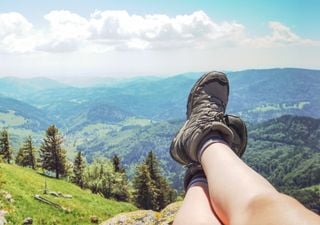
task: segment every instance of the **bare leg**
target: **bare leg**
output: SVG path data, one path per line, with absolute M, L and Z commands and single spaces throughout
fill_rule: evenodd
M 180 208 L 174 221 L 174 225 L 196 225 L 194 224 L 201 225 L 221 225 L 221 224 L 215 215 L 211 207 L 208 192 L 208 188 L 207 184 L 201 183 L 200 182 L 194 184 L 189 188 L 187 192 L 181 208 Z
M 204 152 L 201 158 L 201 163 L 206 174 L 209 186 L 210 199 L 214 209 L 221 221 L 225 224 L 262 225 L 266 224 L 271 225 L 276 224 L 287 225 L 301 225 L 305 224 L 312 225 L 320 225 L 320 220 L 318 216 L 305 208 L 299 203 L 291 197 L 281 194 L 264 178 L 249 167 L 240 159 L 234 153 L 228 146 L 222 143 L 213 143 Z

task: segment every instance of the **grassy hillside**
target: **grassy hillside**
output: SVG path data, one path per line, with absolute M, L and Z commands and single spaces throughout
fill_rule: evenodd
M 65 181 L 46 177 L 29 169 L 7 164 L 0 164 L 0 170 L 2 174 L 2 178 L 5 183 L 2 188 L 10 193 L 14 199 L 14 203 L 8 203 L 0 194 L 0 209 L 3 208 L 9 211 L 7 218 L 9 224 L 21 224 L 25 217 L 32 217 L 35 224 L 40 225 L 51 224 L 49 225 L 56 224 L 81 225 L 90 224 L 90 217 L 94 215 L 99 217 L 100 221 L 105 220 L 121 212 L 131 211 L 136 209 L 134 206 L 128 203 L 124 203 L 108 200 L 98 195 L 91 194 L 90 191 L 80 189 L 79 187 Z M 66 211 L 52 207 L 44 203 L 40 202 L 32 197 L 36 194 L 38 194 L 62 206 L 67 209 Z M 59 197 L 55 197 L 51 195 L 43 195 L 44 185 L 46 179 L 49 191 L 61 192 L 64 194 L 70 194 L 74 197 L 70 199 Z

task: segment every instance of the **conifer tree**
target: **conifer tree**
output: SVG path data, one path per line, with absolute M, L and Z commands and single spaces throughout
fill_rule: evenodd
M 136 206 L 140 208 L 147 209 L 156 209 L 157 207 L 157 196 L 156 187 L 153 180 L 151 178 L 150 173 L 146 164 L 143 163 L 136 167 L 136 176 L 134 177 L 133 184 L 135 191 L 134 201 Z
M 83 188 L 84 184 L 84 177 L 85 165 L 85 161 L 81 153 L 82 152 L 78 152 L 75 158 L 73 165 L 73 175 L 74 173 L 73 182 L 75 183 L 82 188 Z
M 3 128 L 3 129 L 0 134 L 0 156 L 2 156 L 3 160 L 7 162 L 8 163 L 10 163 L 12 159 L 12 152 L 10 148 L 9 140 L 9 136 L 8 132 L 6 128 Z
M 60 178 L 60 175 L 65 175 L 66 171 L 66 152 L 62 147 L 63 139 L 59 131 L 55 126 L 56 125 L 53 125 L 49 126 L 46 132 L 45 138 L 43 140 L 40 150 L 40 157 L 42 165 L 42 168 L 46 170 L 55 172 L 56 178 Z
M 31 136 L 28 136 L 25 140 L 22 147 L 19 150 L 18 154 L 16 158 L 16 164 L 23 166 L 28 166 L 32 168 L 32 169 L 36 169 L 36 162 L 35 149 L 34 149 Z
M 121 168 L 120 165 L 120 161 L 119 157 L 115 154 L 112 158 L 112 161 L 115 173 L 116 172 L 120 172 Z
M 157 207 L 153 209 L 155 210 L 160 210 L 173 201 L 173 199 L 171 198 L 173 191 L 165 177 L 161 175 L 160 168 L 160 164 L 154 153 L 150 151 L 147 156 L 145 160 L 145 165 L 146 163 L 151 178 L 153 181 L 155 185 L 155 190 L 157 198 L 156 197 Z

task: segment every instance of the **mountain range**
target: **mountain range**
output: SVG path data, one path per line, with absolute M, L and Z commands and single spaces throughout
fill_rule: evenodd
M 65 148 L 71 161 L 76 151 L 82 151 L 89 163 L 100 157 L 110 157 L 115 154 L 119 155 L 130 177 L 134 172 L 135 164 L 143 159 L 149 151 L 154 151 L 160 160 L 164 173 L 169 179 L 174 187 L 181 190 L 183 169 L 169 157 L 168 150 L 172 138 L 182 124 L 185 117 L 185 109 L 188 93 L 196 80 L 200 77 L 202 73 L 187 73 L 169 77 L 136 78 L 120 81 L 100 79 L 98 83 L 93 81 L 85 87 L 74 86 L 45 78 L 22 79 L 18 78 L 0 78 L 0 127 L 8 127 L 12 146 L 16 152 L 26 135 L 32 135 L 36 146 L 40 145 L 45 129 L 51 124 L 56 124 L 64 135 Z M 302 196 L 306 193 L 317 193 L 313 188 L 320 184 L 320 152 L 320 119 L 320 85 L 320 70 L 312 70 L 288 68 L 284 69 L 250 70 L 227 73 L 230 83 L 230 94 L 227 112 L 239 115 L 247 122 L 249 130 L 249 145 L 243 159 L 283 191 Z M 311 199 L 300 198 L 308 204 L 316 204 Z

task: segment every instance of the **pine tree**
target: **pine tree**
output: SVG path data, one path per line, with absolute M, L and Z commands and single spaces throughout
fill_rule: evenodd
M 161 175 L 160 169 L 160 165 L 155 155 L 152 151 L 150 151 L 147 156 L 145 160 L 145 163 L 147 167 L 150 174 L 150 176 L 153 181 L 155 185 L 155 190 L 157 198 L 156 197 L 157 207 L 153 209 L 156 210 L 160 210 L 173 201 L 175 199 L 172 199 L 173 194 L 173 190 L 170 186 L 168 182 L 165 177 Z
M 74 176 L 73 178 L 73 182 L 80 186 L 82 189 L 84 185 L 84 175 L 85 165 L 85 161 L 81 153 L 82 152 L 78 152 L 78 153 L 75 158 L 73 165 L 73 172 Z
M 4 160 L 8 163 L 10 163 L 12 159 L 12 152 L 10 148 L 9 140 L 9 136 L 8 132 L 6 128 L 3 128 L 3 129 L 0 134 L 0 154 Z
M 40 157 L 42 165 L 42 168 L 46 170 L 55 172 L 56 178 L 59 178 L 60 175 L 65 175 L 66 171 L 66 152 L 62 147 L 63 139 L 55 125 L 50 125 L 46 131 L 46 135 L 41 146 L 40 151 Z
M 120 165 L 120 161 L 119 157 L 115 154 L 112 158 L 112 161 L 115 173 L 116 172 L 120 172 L 121 168 Z
M 25 140 L 22 147 L 19 150 L 18 154 L 16 158 L 16 164 L 23 166 L 28 166 L 32 168 L 32 169 L 36 169 L 36 162 L 35 149 L 34 149 L 31 136 L 28 136 Z
M 157 195 L 156 188 L 154 182 L 151 178 L 148 168 L 146 164 L 142 164 L 136 167 L 136 176 L 134 177 L 133 184 L 135 191 L 134 201 L 136 206 L 140 208 L 147 209 L 156 209 L 157 207 Z

